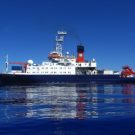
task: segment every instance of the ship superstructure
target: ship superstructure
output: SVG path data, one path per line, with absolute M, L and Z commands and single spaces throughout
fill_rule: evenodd
M 78 45 L 77 48 L 77 58 L 74 56 L 70 56 L 68 51 L 67 53 L 66 51 L 66 55 L 63 55 L 63 50 L 62 45 L 64 41 L 64 37 L 67 33 L 68 32 L 59 31 L 57 32 L 56 41 L 55 50 L 49 53 L 48 57 L 49 61 L 44 61 L 40 64 L 36 64 L 32 61 L 34 60 L 29 60 L 25 63 L 16 62 L 10 62 L 10 64 L 21 64 L 21 66 L 12 66 L 11 71 L 10 73 L 17 74 L 35 74 L 52 75 L 73 75 L 88 74 L 86 75 L 93 74 L 97 74 L 97 70 L 96 69 L 97 65 L 95 59 L 92 60 L 88 62 L 89 61 L 85 61 L 84 54 L 84 46 L 82 45 Z

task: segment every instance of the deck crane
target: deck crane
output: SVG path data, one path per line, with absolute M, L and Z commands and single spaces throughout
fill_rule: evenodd
M 127 65 L 125 66 L 123 66 L 123 71 L 122 69 L 121 76 L 123 77 L 127 77 L 131 75 L 135 75 L 135 72 L 131 69 L 133 68 L 131 68 Z

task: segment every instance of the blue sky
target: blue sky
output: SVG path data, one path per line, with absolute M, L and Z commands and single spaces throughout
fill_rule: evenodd
M 36 63 L 40 63 L 44 60 L 47 60 L 47 55 L 53 48 L 55 44 L 54 40 L 57 30 L 64 30 L 68 32 L 68 34 L 65 39 L 64 46 L 64 52 L 69 51 L 71 55 L 72 53 L 76 53 L 76 45 L 81 41 L 85 46 L 85 58 L 88 60 L 95 58 L 98 64 L 98 68 L 117 69 L 121 69 L 122 65 L 128 64 L 135 69 L 135 0 L 0 0 L 0 70 L 3 70 L 4 58 L 7 53 L 10 61 L 26 61 L 29 59 L 33 59 Z

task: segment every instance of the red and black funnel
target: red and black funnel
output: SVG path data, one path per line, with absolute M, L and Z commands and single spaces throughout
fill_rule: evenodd
M 77 57 L 76 62 L 81 63 L 85 62 L 84 61 L 84 46 L 80 45 L 78 45 L 77 48 Z

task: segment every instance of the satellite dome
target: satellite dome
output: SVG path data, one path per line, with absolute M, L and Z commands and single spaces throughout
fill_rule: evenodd
M 92 61 L 95 62 L 96 61 L 93 57 Z
M 33 60 L 29 60 L 26 62 L 30 65 L 32 65 L 34 63 Z

